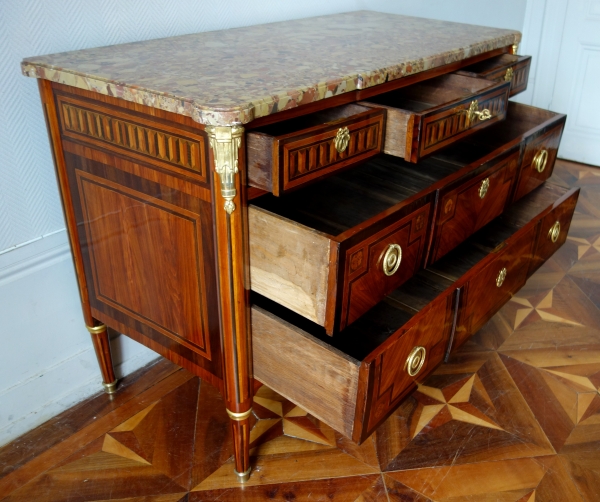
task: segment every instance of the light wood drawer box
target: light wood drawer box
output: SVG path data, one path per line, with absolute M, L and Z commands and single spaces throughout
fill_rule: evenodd
M 506 81 L 510 82 L 510 97 L 526 90 L 527 86 L 531 63 L 531 56 L 524 56 L 508 54 L 503 54 L 479 62 L 464 68 L 455 74 L 483 78 L 497 82 Z
M 258 295 L 253 296 L 252 319 L 255 378 L 281 394 L 356 442 L 362 442 L 392 413 L 406 395 L 440 363 L 451 349 L 458 347 L 498 310 L 527 279 L 538 235 L 545 219 L 554 217 L 558 208 L 574 206 L 579 190 L 547 185 L 528 195 L 502 216 L 491 222 L 430 269 L 421 271 L 389 295 L 353 324 L 332 337 L 327 336 L 323 328 L 274 302 Z M 504 268 L 507 274 L 499 280 L 499 274 Z
M 415 163 L 420 159 L 437 151 L 457 140 L 504 119 L 506 114 L 506 109 L 510 84 L 506 82 L 492 82 L 488 80 L 454 74 L 448 74 L 371 98 L 361 105 L 384 108 L 387 112 L 384 148 L 385 153 L 403 158 L 407 161 Z
M 434 193 L 427 179 L 408 180 L 394 163 L 379 157 L 351 171 L 337 174 L 316 184 L 282 197 L 267 195 L 254 200 L 249 207 L 250 274 L 252 290 L 280 303 L 295 312 L 326 328 L 328 333 L 336 332 L 352 322 L 422 268 L 430 223 Z
M 334 172 L 354 165 L 380 152 L 382 148 L 385 117 L 385 110 L 378 110 L 354 104 L 350 104 L 281 122 L 248 132 L 246 137 L 247 145 L 247 164 L 249 185 L 271 192 L 276 196 Z

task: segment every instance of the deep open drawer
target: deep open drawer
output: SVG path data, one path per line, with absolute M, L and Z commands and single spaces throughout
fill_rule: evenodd
M 573 207 L 579 192 L 552 185 L 541 187 L 527 196 L 505 215 L 493 221 L 440 261 L 433 269 L 421 271 L 370 310 L 356 322 L 335 336 L 329 338 L 321 327 L 267 299 L 256 295 L 252 309 L 254 377 L 358 443 L 369 436 L 415 386 L 442 361 L 450 346 L 457 347 L 521 287 L 530 272 L 540 236 L 546 230 L 541 223 L 546 217 L 564 206 Z M 499 291 L 483 304 L 479 283 L 491 277 L 493 282 L 489 287 Z M 503 279 L 498 279 L 498 271 L 512 266 Z M 519 259 L 512 264 L 511 256 Z M 486 307 L 482 313 L 479 305 Z
M 464 68 L 454 73 L 467 76 L 483 78 L 497 82 L 506 81 L 510 82 L 510 97 L 526 90 L 527 86 L 531 63 L 531 56 L 524 56 L 509 54 L 503 54 L 479 62 Z
M 371 98 L 367 101 L 359 104 L 376 108 L 383 108 L 387 111 L 384 149 L 385 153 L 403 158 L 407 161 L 415 163 L 420 159 L 435 152 L 457 140 L 504 119 L 507 105 L 510 84 L 506 82 L 493 82 L 483 79 L 453 74 L 447 74 Z
M 435 217 L 428 263 L 434 262 L 461 243 L 467 237 L 497 216 L 514 200 L 518 199 L 538 186 L 552 174 L 558 144 L 565 120 L 564 115 L 516 103 L 510 102 L 506 119 L 485 130 L 466 138 L 435 154 L 433 159 L 466 166 L 485 163 L 486 168 L 478 168 L 477 175 L 466 179 L 462 178 L 447 183 L 441 188 Z M 533 157 L 545 156 L 542 164 L 536 165 L 541 171 L 532 166 Z M 539 153 L 545 150 L 547 154 Z

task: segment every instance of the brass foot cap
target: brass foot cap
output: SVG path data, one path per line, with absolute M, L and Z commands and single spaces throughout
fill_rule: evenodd
M 110 383 L 103 383 L 102 386 L 104 387 L 104 391 L 108 394 L 112 394 L 116 393 L 117 389 L 117 384 L 118 380 L 116 380 Z
M 234 468 L 234 472 L 238 478 L 239 483 L 246 483 L 249 479 L 251 470 L 251 466 L 243 473 L 241 473 L 237 472 Z

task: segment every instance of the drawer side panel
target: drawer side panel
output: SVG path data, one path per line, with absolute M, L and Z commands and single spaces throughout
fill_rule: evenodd
M 257 307 L 252 307 L 253 354 L 254 377 L 258 380 L 348 437 L 352 437 L 352 432 L 358 382 L 358 365 L 330 348 L 303 334 L 302 330 L 291 325 Z
M 336 264 L 330 264 L 330 240 L 322 234 L 253 206 L 248 209 L 250 244 L 250 262 L 251 290 L 273 300 L 320 325 L 325 325 L 329 267 Z

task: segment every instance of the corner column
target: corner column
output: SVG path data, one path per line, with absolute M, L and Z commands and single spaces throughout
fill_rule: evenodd
M 216 232 L 216 252 L 218 271 L 219 303 L 224 379 L 224 395 L 233 433 L 235 461 L 235 472 L 242 483 L 248 480 L 250 475 L 249 448 L 250 422 L 252 399 L 251 381 L 252 369 L 249 302 L 249 279 L 247 225 L 247 204 L 245 198 L 245 162 L 243 144 L 244 128 L 237 123 L 230 126 L 206 126 L 211 154 L 211 162 L 214 172 L 212 177 L 213 191 L 213 215 Z
M 64 157 L 57 111 L 51 82 L 43 79 L 38 79 L 38 84 L 51 147 L 64 215 L 67 227 L 70 246 L 74 263 L 85 325 L 91 336 L 103 380 L 103 387 L 106 393 L 111 394 L 116 393 L 117 381 L 114 372 L 107 327 L 93 318 L 88 293 L 88 288 L 80 245 L 79 232 L 73 206 L 72 196 L 68 182 L 67 169 Z

